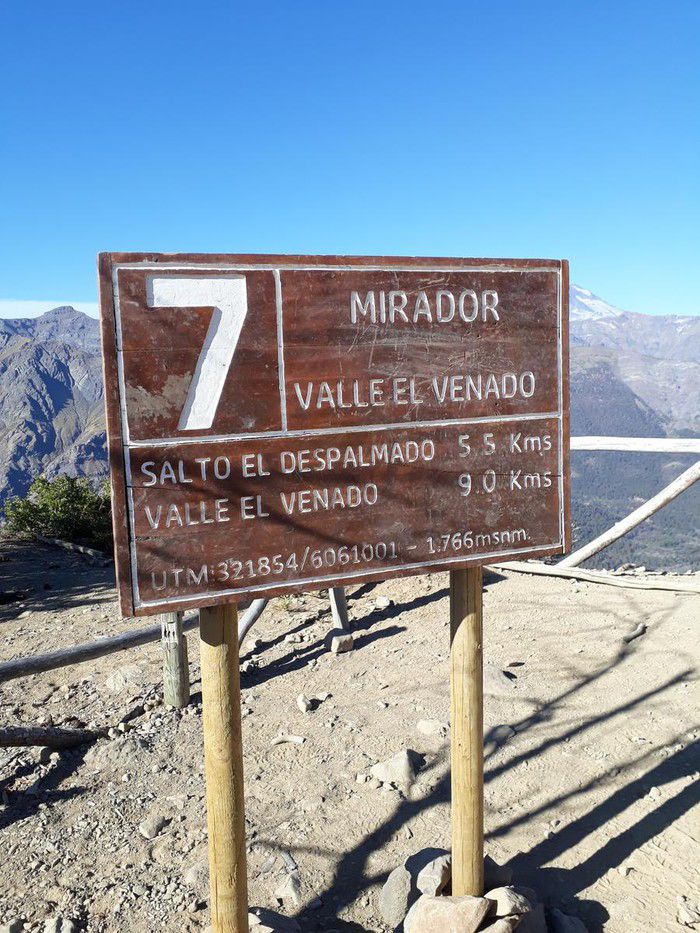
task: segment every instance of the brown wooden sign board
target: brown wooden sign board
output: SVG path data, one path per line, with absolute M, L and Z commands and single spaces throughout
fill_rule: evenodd
M 100 297 L 118 581 L 122 613 L 137 616 L 295 591 L 565 552 L 569 544 L 568 267 L 566 261 L 227 255 L 110 254 L 100 255 Z

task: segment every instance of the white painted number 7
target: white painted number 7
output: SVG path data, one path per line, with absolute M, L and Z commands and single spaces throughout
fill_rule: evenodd
M 213 307 L 213 312 L 205 341 L 199 356 L 178 425 L 179 430 L 211 429 L 248 309 L 246 280 L 244 275 L 228 275 L 212 278 L 166 276 L 149 278 L 147 285 L 148 305 L 153 308 Z

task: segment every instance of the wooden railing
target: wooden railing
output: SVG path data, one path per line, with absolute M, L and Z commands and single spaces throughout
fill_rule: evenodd
M 593 540 L 569 555 L 556 565 L 561 568 L 569 568 L 576 567 L 620 538 L 654 514 L 692 485 L 700 478 L 700 460 L 698 460 L 675 480 L 638 508 Z M 602 450 L 647 453 L 700 453 L 700 439 L 670 438 L 637 438 L 594 436 L 571 437 L 571 450 Z
M 198 613 L 174 614 L 163 618 L 162 626 L 156 625 L 46 654 L 0 663 L 0 683 L 11 679 L 65 666 L 162 639 L 164 648 L 164 677 L 173 706 L 187 702 L 183 681 L 187 675 L 183 654 L 185 650 L 183 633 L 198 625 Z M 669 582 L 656 579 L 652 581 L 624 580 L 607 574 L 577 569 L 578 565 L 624 535 L 678 496 L 700 478 L 700 459 L 648 501 L 589 543 L 578 549 L 554 566 L 535 561 L 511 562 L 493 565 L 500 569 L 543 575 L 574 577 L 610 585 L 638 588 L 671 590 L 682 593 L 699 593 L 698 587 L 692 583 Z M 609 450 L 646 453 L 700 454 L 700 439 L 607 437 L 603 436 L 579 436 L 571 438 L 571 450 Z M 335 627 L 349 629 L 346 599 L 343 588 L 333 588 L 330 592 L 331 610 Z M 240 643 L 266 607 L 268 600 L 255 600 L 239 621 L 239 641 Z

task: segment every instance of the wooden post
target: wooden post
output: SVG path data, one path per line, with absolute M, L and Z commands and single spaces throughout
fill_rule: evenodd
M 209 844 L 211 922 L 213 933 L 248 933 L 247 881 L 239 659 L 237 612 L 235 604 L 205 608 L 200 611 L 200 644 L 203 714 L 204 748 Z
M 452 840 L 452 894 L 456 896 L 467 895 L 479 896 L 483 894 L 484 866 L 483 719 L 482 602 L 482 567 L 450 571 L 451 684 L 451 754 Z
M 331 587 L 328 589 L 334 628 L 339 628 L 349 632 L 350 628 L 345 590 L 343 587 Z
M 188 706 L 190 694 L 189 672 L 187 642 L 183 629 L 183 612 L 178 612 L 163 614 L 162 621 L 163 674 L 164 700 L 166 705 L 177 708 L 182 708 Z

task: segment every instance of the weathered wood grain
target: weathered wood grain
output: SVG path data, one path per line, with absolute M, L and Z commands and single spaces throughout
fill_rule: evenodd
M 484 883 L 484 785 L 483 762 L 483 590 L 482 567 L 450 571 L 451 690 L 451 790 L 452 812 L 452 893 L 456 896 L 482 896 Z
M 210 875 L 210 905 L 213 930 L 217 933 L 248 933 L 247 880 L 239 660 L 236 606 L 203 609 L 200 613 L 200 648 L 203 706 L 203 721 Z

